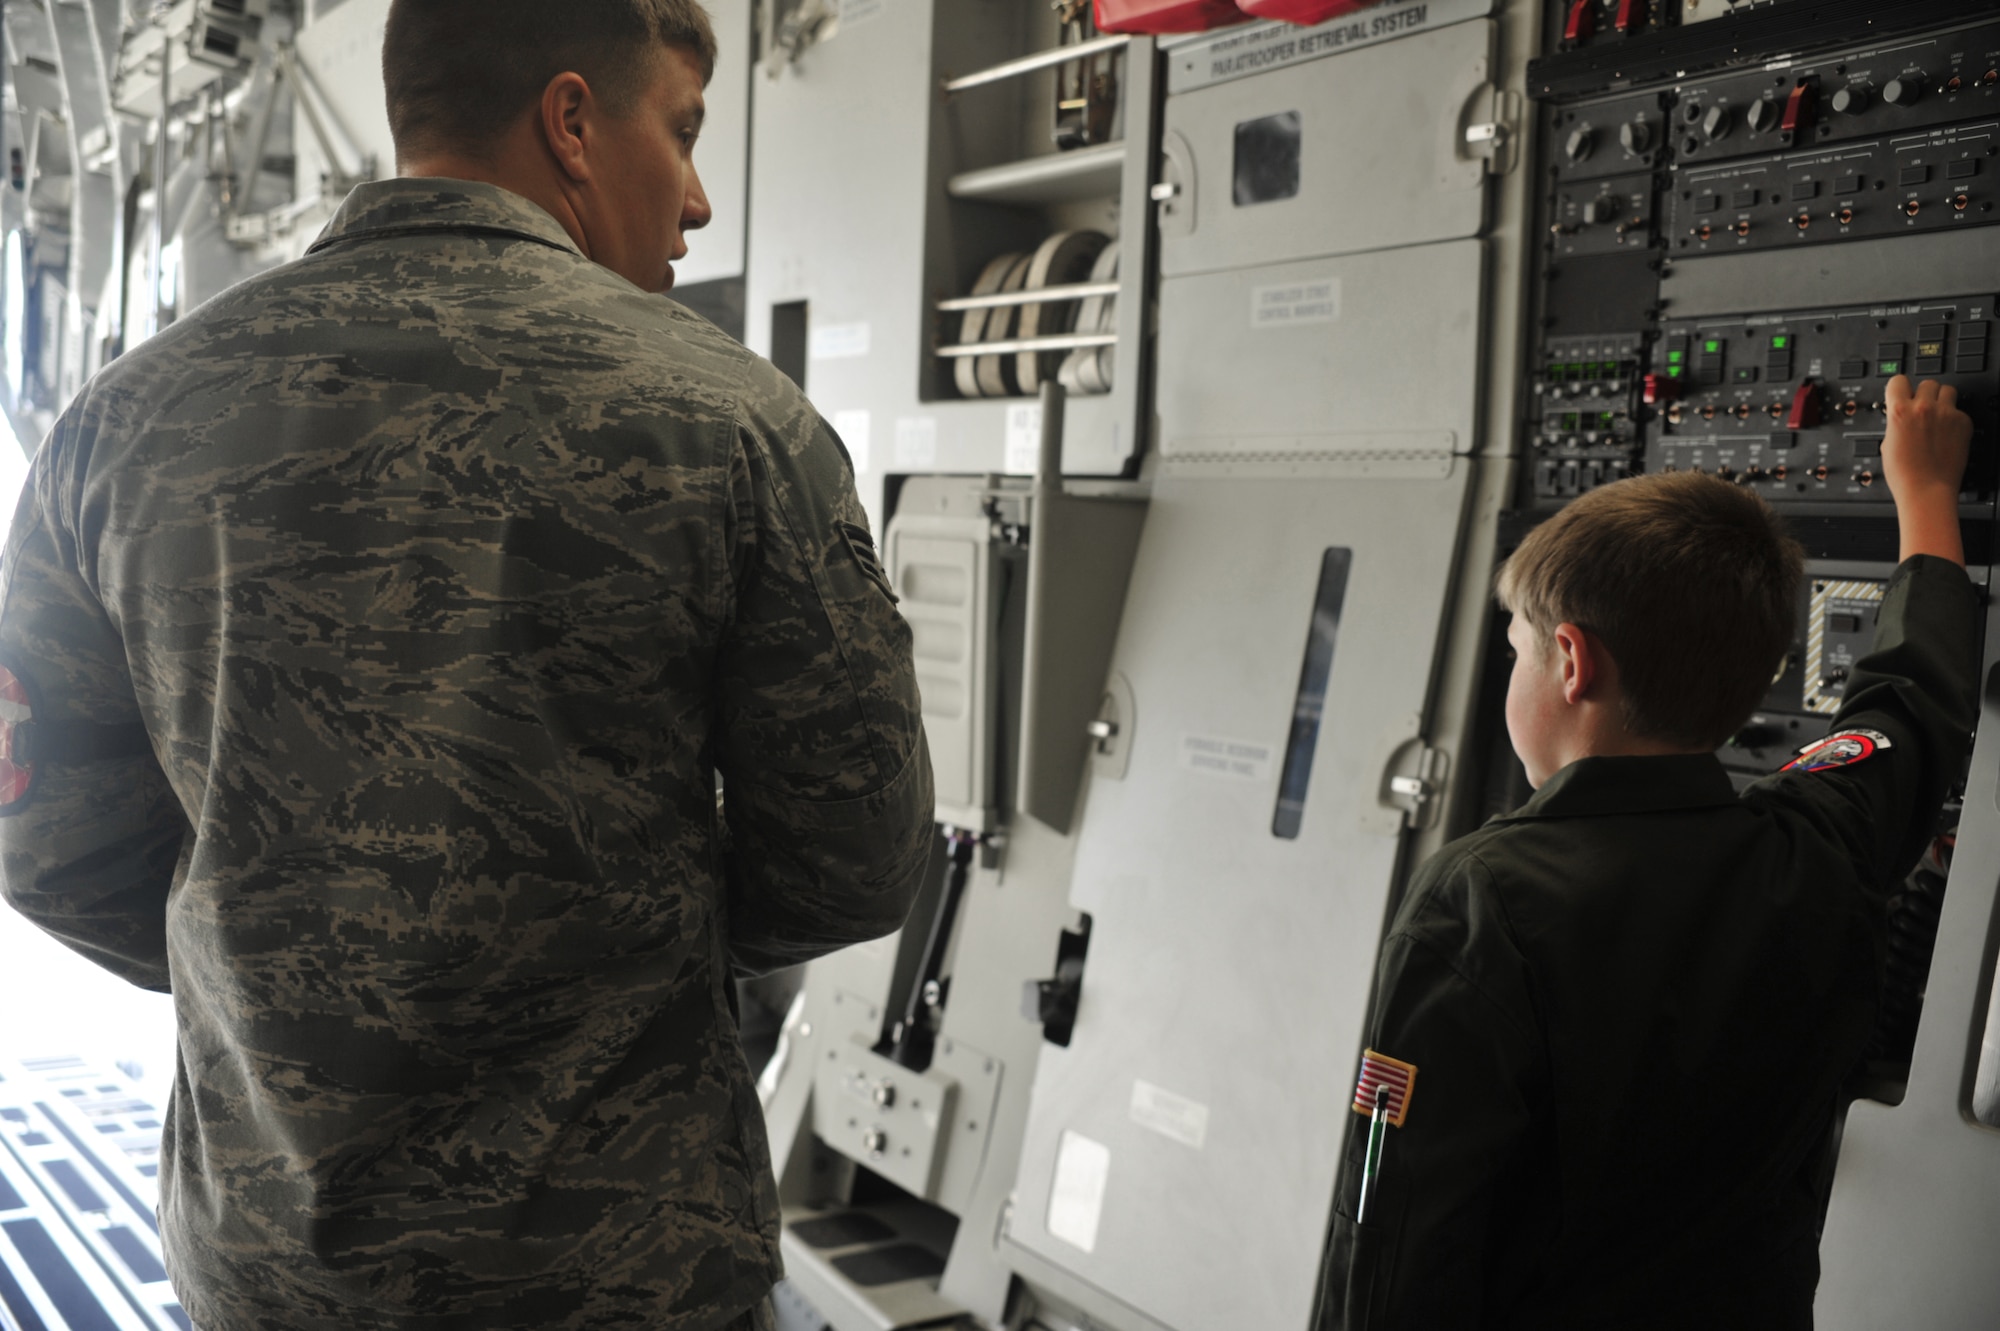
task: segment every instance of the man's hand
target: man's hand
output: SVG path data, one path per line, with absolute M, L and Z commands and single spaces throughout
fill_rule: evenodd
M 1887 384 L 1887 431 L 1882 447 L 1884 476 L 1896 502 L 1901 534 L 1901 560 L 1922 554 L 1933 555 L 1963 565 L 1964 557 L 1958 522 L 1958 495 L 1968 460 L 1973 427 L 1972 419 L 1957 407 L 1956 388 L 1927 380 L 1913 390 L 1908 376 L 1898 375 Z

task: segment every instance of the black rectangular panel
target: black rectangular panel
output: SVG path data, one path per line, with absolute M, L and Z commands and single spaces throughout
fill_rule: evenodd
M 1683 257 L 1894 236 L 1914 236 L 2000 223 L 2000 119 L 1782 156 L 1751 158 L 1676 171 L 1670 191 L 1665 230 L 1674 254 Z

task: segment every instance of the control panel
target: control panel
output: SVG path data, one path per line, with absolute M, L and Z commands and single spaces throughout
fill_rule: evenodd
M 1983 436 L 1992 437 L 2000 391 L 1991 344 L 1995 302 L 1986 297 L 1884 308 L 1828 310 L 1665 323 L 1640 392 L 1652 412 L 1646 426 L 1645 468 L 1650 471 L 1703 471 L 1755 489 L 1773 503 L 1824 502 L 1885 505 L 1891 502 L 1880 468 L 1887 379 L 1903 373 L 1952 385 Z M 1967 482 L 1969 500 L 1992 495 L 1991 454 Z
M 1813 51 L 1808 28 L 1785 26 L 1786 48 L 1754 62 L 1731 35 L 1772 29 L 1775 5 L 1702 0 L 1632 8 L 1621 30 L 1620 7 L 1593 0 L 1564 5 L 1541 87 L 1552 89 L 1595 77 L 1603 90 L 1574 97 L 1548 91 L 1539 115 L 1542 171 L 1539 368 L 1523 427 L 1531 457 L 1519 502 L 1543 512 L 1599 485 L 1642 471 L 1700 469 L 1754 487 L 1775 502 L 1889 516 L 1879 462 L 1886 378 L 1900 372 L 1954 383 L 1986 438 L 1995 427 L 1991 297 L 1980 294 L 1887 309 L 1858 303 L 1980 289 L 1993 265 L 1981 249 L 1965 249 L 1962 280 L 1938 257 L 2000 219 L 2000 18 L 1941 5 L 1936 29 L 1896 33 L 1871 21 L 1860 40 Z M 1847 242 L 1877 242 L 1851 269 L 1832 258 L 1778 282 L 1741 268 L 1707 291 L 1720 316 L 1662 300 L 1663 278 L 1704 264 Z M 1634 69 L 1665 68 L 1647 51 L 1672 48 L 1672 69 L 1649 84 L 1593 54 L 1606 32 L 1621 33 Z M 1800 304 L 1781 313 L 1744 315 L 1733 300 L 1739 272 L 1753 281 L 1765 310 L 1795 295 Z M 1926 238 L 1904 281 L 1897 252 L 1880 241 Z M 1992 503 L 1988 463 L 1975 472 L 1968 500 Z M 1915 0 L 1888 18 L 1906 22 L 1929 0 Z M 1718 16 L 1743 20 L 1688 30 L 1688 24 Z M 1816 309 L 1843 296 L 1855 307 Z
M 1928 233 L 2000 221 L 2000 118 L 1772 157 L 1744 159 L 1677 172 L 1668 209 L 1667 231 L 1676 254 L 1703 254 L 1883 236 Z
M 1987 23 L 1942 33 L 1905 38 L 1809 61 L 1784 61 L 1782 70 L 1691 79 L 1676 90 L 1675 151 L 1682 165 L 1871 138 L 1892 139 L 1933 127 L 2000 116 L 2000 23 Z
M 1546 361 L 1534 387 L 1541 413 L 1533 484 L 1538 499 L 1568 499 L 1597 486 L 1636 473 L 1641 443 L 1639 407 L 1647 356 L 1641 337 L 1630 334 L 1552 339 L 1545 344 Z

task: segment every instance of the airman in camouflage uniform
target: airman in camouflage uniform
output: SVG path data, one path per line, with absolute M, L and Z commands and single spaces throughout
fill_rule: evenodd
M 932 785 L 909 649 L 839 442 L 791 382 L 700 318 L 589 260 L 553 215 L 493 184 L 405 178 L 359 188 L 303 261 L 234 289 L 111 366 L 86 389 L 39 453 L 6 549 L 0 665 L 18 681 L 0 845 L 6 899 L 65 943 L 137 984 L 174 993 L 181 1058 L 164 1142 L 161 1218 L 175 1286 L 202 1331 L 616 1328 L 698 1331 L 734 1324 L 777 1278 L 777 1211 L 760 1111 L 724 994 L 733 969 L 773 969 L 899 927 L 931 844 Z

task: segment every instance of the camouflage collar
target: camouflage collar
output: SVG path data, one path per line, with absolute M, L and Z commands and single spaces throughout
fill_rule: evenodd
M 352 191 L 310 249 L 315 251 L 337 242 L 387 234 L 407 234 L 414 231 L 474 231 L 510 234 L 582 255 L 575 242 L 551 214 L 523 196 L 489 183 L 441 178 L 398 178 L 361 184 Z

